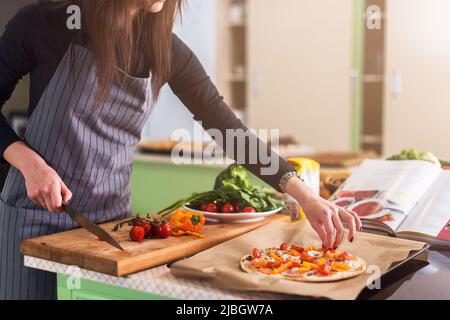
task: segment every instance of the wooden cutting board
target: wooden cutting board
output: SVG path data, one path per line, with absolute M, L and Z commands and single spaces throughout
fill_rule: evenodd
M 25 255 L 52 261 L 68 265 L 75 265 L 81 268 L 116 276 L 124 276 L 191 256 L 231 239 L 256 229 L 269 223 L 283 220 L 288 221 L 290 217 L 278 214 L 257 222 L 240 224 L 207 224 L 202 232 L 208 236 L 204 239 L 199 239 L 193 236 L 173 237 L 166 239 L 147 239 L 140 243 L 133 242 L 129 238 L 130 227 L 126 226 L 117 232 L 111 232 L 115 223 L 100 225 L 117 240 L 126 251 L 121 251 L 98 239 L 87 231 L 83 229 L 77 229 L 61 233 L 54 234 L 24 241 L 21 246 L 21 252 Z

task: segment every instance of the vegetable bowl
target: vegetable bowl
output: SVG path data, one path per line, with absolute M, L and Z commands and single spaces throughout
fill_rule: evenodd
M 280 207 L 273 210 L 261 212 L 242 212 L 232 213 L 212 212 L 204 211 L 196 209 L 191 208 L 185 205 L 183 208 L 192 212 L 202 213 L 206 217 L 207 222 L 212 223 L 226 222 L 230 223 L 243 223 L 256 222 L 262 220 L 266 217 L 276 214 L 283 210 L 283 207 Z
M 212 190 L 200 193 L 195 193 L 185 198 L 181 199 L 159 212 L 158 215 L 163 216 L 168 216 L 176 209 L 181 207 L 192 212 L 202 213 L 209 222 L 251 222 L 261 220 L 268 216 L 272 215 L 281 211 L 285 206 L 285 201 L 278 199 L 274 191 L 253 185 L 248 177 L 246 169 L 242 166 L 237 164 L 233 164 L 217 176 Z

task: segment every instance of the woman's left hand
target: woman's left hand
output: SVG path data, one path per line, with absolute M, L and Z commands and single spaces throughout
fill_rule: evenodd
M 326 200 L 315 194 L 311 189 L 298 179 L 295 178 L 290 180 L 286 186 L 287 192 L 297 200 L 300 204 L 311 225 L 321 238 L 323 245 L 326 249 L 336 249 L 343 241 L 345 232 L 344 223 L 345 223 L 349 231 L 348 241 L 353 242 L 356 231 L 361 231 L 361 222 L 358 216 L 355 212 L 344 209 Z

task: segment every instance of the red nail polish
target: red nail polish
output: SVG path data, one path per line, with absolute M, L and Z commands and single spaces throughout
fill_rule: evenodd
M 352 242 L 353 244 L 354 238 L 353 236 L 350 240 L 351 244 Z

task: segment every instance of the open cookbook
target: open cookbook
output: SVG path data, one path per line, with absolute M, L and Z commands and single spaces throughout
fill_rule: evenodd
M 435 246 L 450 248 L 450 171 L 445 171 L 438 166 L 429 162 L 409 160 L 405 161 L 366 160 L 337 191 L 330 200 L 343 207 L 352 210 L 361 217 L 364 229 L 369 232 L 384 233 L 403 238 L 425 241 Z

